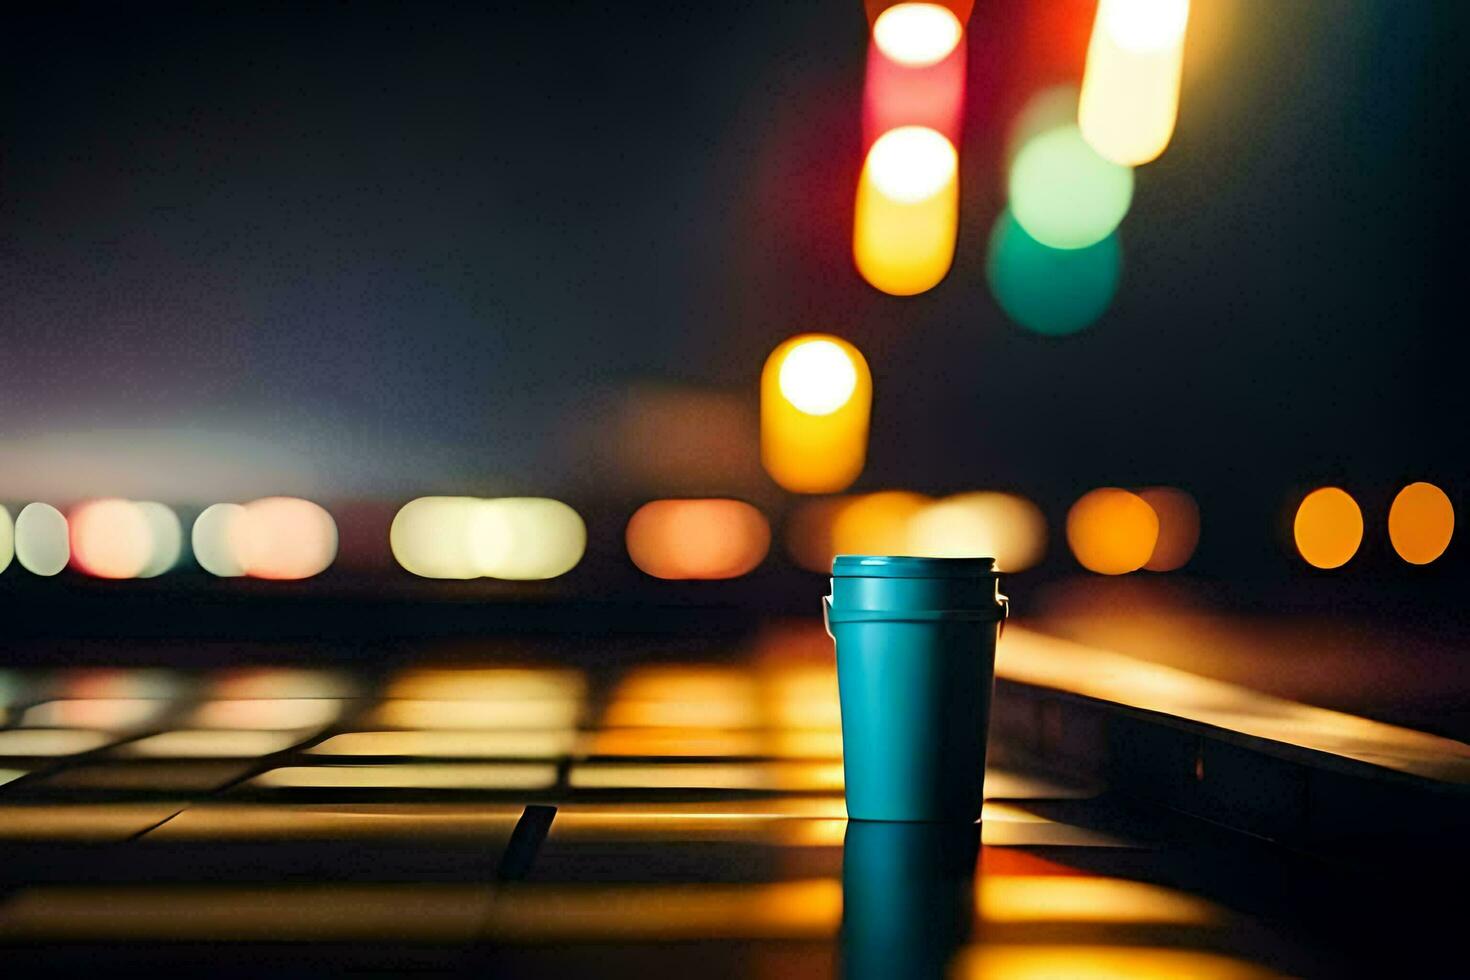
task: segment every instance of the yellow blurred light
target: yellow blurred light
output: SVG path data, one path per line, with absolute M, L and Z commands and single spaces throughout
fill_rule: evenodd
M 873 386 L 867 362 L 855 346 L 831 335 L 805 334 L 789 339 L 777 347 L 767 359 L 761 376 L 761 440 L 762 462 L 769 475 L 786 490 L 802 493 L 832 493 L 844 489 L 860 475 L 865 461 Z M 847 387 L 847 374 L 833 367 L 829 356 L 833 349 L 845 359 L 853 381 L 841 401 L 833 406 L 837 394 Z M 783 368 L 793 355 L 809 367 L 787 374 Z M 831 374 L 819 373 L 814 376 L 810 368 L 814 361 L 837 374 L 835 382 Z M 827 409 L 819 415 L 804 409 L 802 405 Z M 804 350 L 814 344 L 821 353 L 813 357 Z
M 879 137 L 869 151 L 860 178 L 855 210 L 853 248 L 854 262 L 864 279 L 879 290 L 894 295 L 913 295 L 931 289 L 945 277 L 953 261 L 958 223 L 957 153 L 949 139 L 935 130 L 919 126 L 901 126 Z
M 989 943 L 966 948 L 957 958 L 953 976 L 958 980 L 1131 980 L 1264 980 L 1278 975 L 1249 963 L 1217 954 L 1184 949 L 1131 946 L 1045 945 L 1006 945 Z
M 1157 158 L 1168 145 L 1177 120 L 1185 30 L 1189 9 L 1188 0 L 1101 0 L 1088 52 L 1078 116 L 1081 132 L 1093 149 L 1104 158 L 1125 166 L 1138 166 Z
M 1055 875 L 1006 875 L 981 878 L 977 883 L 977 907 L 982 920 L 992 922 L 1081 922 L 1119 924 L 1164 924 L 1184 926 L 1209 926 L 1223 923 L 1223 911 L 1208 902 L 1176 890 L 1146 883 L 1114 878 Z
M 1425 482 L 1416 482 L 1405 487 L 1397 494 L 1391 506 L 1388 522 L 1390 538 L 1395 550 L 1404 561 L 1417 565 L 1429 564 L 1441 556 L 1448 547 L 1454 531 L 1454 508 L 1449 498 L 1438 486 Z
M 1302 558 L 1315 567 L 1326 569 L 1339 567 L 1352 558 L 1361 544 L 1364 526 L 1361 511 L 1355 500 L 1345 491 L 1336 487 L 1323 487 L 1308 494 L 1298 508 L 1293 525 L 1294 540 Z
M 1125 574 L 1143 567 L 1152 555 L 1159 536 L 1159 518 L 1145 500 L 1136 494 L 1117 488 L 1101 488 L 1083 495 L 1068 512 L 1066 530 L 1068 542 L 1078 562 L 1090 571 L 1110 575 Z
M 911 522 L 930 502 L 930 498 L 918 493 L 903 491 L 884 491 L 857 497 L 837 513 L 832 530 L 833 545 L 837 554 L 904 555 L 911 554 Z
M 217 577 L 237 577 L 246 574 L 232 543 L 239 532 L 235 529 L 245 513 L 244 506 L 232 503 L 217 503 L 205 508 L 195 520 L 191 534 L 192 551 L 196 560 L 205 571 Z
M 353 732 L 336 735 L 307 750 L 311 754 L 337 756 L 381 756 L 385 757 L 550 759 L 570 754 L 576 746 L 577 734 L 568 729 L 539 731 L 387 731 Z
M 626 529 L 626 544 L 630 558 L 644 573 L 660 579 L 729 579 L 749 573 L 762 561 L 769 549 L 770 526 L 759 510 L 741 501 L 724 499 L 654 500 L 640 507 L 631 518 Z
M 237 699 L 207 701 L 200 704 L 191 715 L 189 723 L 200 728 L 278 731 L 324 726 L 336 720 L 342 713 L 342 702 L 334 698 L 301 698 Z
M 232 527 L 232 548 L 246 574 L 258 578 L 278 580 L 294 580 L 308 578 L 320 573 L 330 566 L 337 553 L 338 536 L 335 522 L 327 511 L 315 503 L 298 498 L 272 497 L 256 500 L 244 506 L 244 512 Z
M 1158 538 L 1152 554 L 1144 567 L 1151 571 L 1170 571 L 1183 567 L 1191 558 L 1197 546 L 1200 532 L 1200 518 L 1198 506 L 1193 497 L 1185 491 L 1169 487 L 1154 487 L 1139 491 L 1139 496 L 1149 504 L 1159 519 Z
M 0 504 L 0 572 L 4 571 L 10 564 L 14 556 L 14 526 L 9 510 Z
M 70 557 L 70 547 L 67 519 L 58 509 L 46 503 L 35 502 L 25 505 L 14 521 L 14 547 L 16 559 L 22 566 L 34 574 L 53 577 L 66 567 Z
M 482 668 L 416 668 L 400 674 L 389 683 L 386 696 L 392 698 L 435 700 L 507 701 L 578 701 L 586 695 L 587 679 L 580 670 L 562 669 L 507 667 Z
M 810 415 L 830 415 L 847 403 L 857 386 L 857 372 L 844 349 L 831 341 L 813 340 L 792 349 L 781 364 L 778 381 L 781 393 L 793 406 Z
M 879 50 L 889 59 L 905 66 L 917 68 L 937 64 L 953 51 L 961 39 L 963 28 L 955 14 L 946 7 L 934 3 L 906 2 L 891 6 L 877 17 L 872 29 L 873 39 Z
M 40 703 L 27 709 L 21 720 L 21 726 L 35 728 L 84 728 L 108 731 L 120 731 L 136 728 L 156 720 L 167 713 L 172 704 L 169 700 L 142 698 L 84 698 L 80 699 L 60 699 Z
M 480 500 L 468 497 L 422 497 L 408 502 L 396 514 L 390 529 L 390 546 L 395 559 L 404 569 L 417 576 L 440 579 L 472 579 L 480 574 L 471 552 L 470 527 Z
M 480 575 L 507 580 L 545 580 L 565 574 L 580 562 L 586 548 L 586 528 L 581 516 L 566 503 L 548 498 L 519 497 L 482 500 L 471 517 L 469 528 L 470 553 Z
M 83 753 L 97 749 L 115 740 L 115 736 L 102 731 L 67 729 L 14 729 L 0 732 L 0 757 L 56 757 Z
M 556 783 L 557 765 L 544 763 L 464 763 L 400 764 L 385 765 L 285 767 L 268 771 L 251 780 L 254 785 L 272 788 L 355 788 L 501 790 L 538 790 L 551 788 Z
M 254 758 L 286 750 L 303 739 L 301 735 L 290 732 L 247 730 L 193 730 L 181 729 L 153 735 L 125 744 L 115 751 L 117 755 L 129 757 L 194 759 L 205 758 Z
M 1035 504 L 1023 497 L 1005 493 L 982 491 L 955 495 L 938 501 L 923 509 L 913 520 L 911 527 L 912 554 L 923 557 L 993 557 L 1001 571 L 1013 572 L 1034 566 L 1045 553 L 1048 532 L 1045 517 Z
M 400 699 L 384 701 L 369 719 L 368 723 L 393 728 L 441 730 L 508 730 L 563 729 L 576 725 L 582 714 L 581 702 L 572 700 L 490 701 Z

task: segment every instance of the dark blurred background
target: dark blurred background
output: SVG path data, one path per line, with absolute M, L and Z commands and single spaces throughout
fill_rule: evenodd
M 902 300 L 873 291 L 851 268 L 850 242 L 868 22 L 857 2 L 802 3 L 137 5 L 56 3 L 11 13 L 0 41 L 0 499 L 11 505 L 118 494 L 192 505 L 284 492 L 325 502 L 349 537 L 383 535 L 396 505 L 420 493 L 543 494 L 569 500 L 589 518 L 589 557 L 618 553 L 626 514 L 652 496 L 725 493 L 759 502 L 777 524 L 790 502 L 754 464 L 756 381 L 765 354 L 794 332 L 828 330 L 857 343 L 872 365 L 876 390 L 868 467 L 855 489 L 1012 490 L 1039 502 L 1054 527 L 1048 566 L 1075 570 L 1056 529 L 1070 502 L 1093 486 L 1174 484 L 1196 495 L 1205 528 L 1190 571 L 1222 577 L 1312 575 L 1289 549 L 1290 511 L 1305 490 L 1331 482 L 1351 489 L 1365 511 L 1365 548 L 1338 579 L 1463 579 L 1463 545 L 1422 569 L 1395 560 L 1383 529 L 1389 501 L 1406 481 L 1432 480 L 1463 510 L 1467 482 L 1460 233 L 1463 211 L 1464 5 L 1382 1 L 1270 4 L 1254 0 L 1196 0 L 1190 22 L 1179 126 L 1167 154 L 1139 171 L 1133 207 L 1122 227 L 1124 279 L 1109 312 L 1075 337 L 1039 337 L 1007 321 L 984 280 L 986 240 L 1004 200 L 1004 132 L 1027 98 L 1047 84 L 1079 81 L 1094 5 L 1084 0 L 979 3 L 971 20 L 959 251 L 949 278 L 926 295 Z M 609 437 L 627 414 L 686 397 L 730 422 L 729 457 L 661 481 L 623 457 L 661 451 Z

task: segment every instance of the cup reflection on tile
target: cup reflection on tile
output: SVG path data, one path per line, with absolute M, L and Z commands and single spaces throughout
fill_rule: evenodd
M 943 977 L 952 956 L 968 938 L 973 916 L 974 879 L 980 843 L 980 825 L 852 821 L 847 824 L 843 856 L 843 917 L 840 946 L 842 975 L 847 980 L 898 977 Z

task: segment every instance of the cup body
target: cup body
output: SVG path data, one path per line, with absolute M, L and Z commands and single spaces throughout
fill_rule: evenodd
M 835 639 L 842 721 L 847 811 L 853 820 L 951 822 L 975 822 L 980 816 L 996 641 L 1006 602 L 997 593 L 992 559 L 930 559 L 840 555 L 834 564 L 833 593 L 827 602 L 828 629 Z

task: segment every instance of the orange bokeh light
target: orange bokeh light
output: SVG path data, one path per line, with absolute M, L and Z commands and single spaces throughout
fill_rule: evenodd
M 1417 482 L 1404 487 L 1396 496 L 1390 508 L 1388 523 L 1391 542 L 1395 550 L 1404 561 L 1417 565 L 1429 564 L 1442 555 L 1449 545 L 1454 529 L 1454 508 L 1448 496 L 1438 486 L 1425 482 Z
M 71 562 L 81 571 L 94 577 L 114 579 L 136 578 L 148 564 L 152 553 L 152 537 L 146 516 L 136 503 L 128 500 L 110 498 L 91 501 L 77 506 L 69 516 Z
M 315 503 L 298 498 L 272 497 L 251 501 L 230 529 L 232 550 L 248 576 L 276 580 L 296 580 L 314 576 L 329 567 L 336 555 L 338 535 L 335 523 L 327 511 Z
M 1126 574 L 1141 568 L 1150 560 L 1159 536 L 1159 518 L 1147 502 L 1139 495 L 1117 488 L 1108 487 L 1091 491 L 1074 503 L 1067 516 L 1066 531 L 1068 542 L 1078 562 L 1091 571 L 1108 575 Z
M 1325 569 L 1339 568 L 1355 555 L 1362 541 L 1364 525 L 1361 510 L 1351 495 L 1338 487 L 1323 487 L 1308 494 L 1298 507 L 1293 526 L 1294 541 L 1302 558 L 1315 567 Z
M 1192 495 L 1173 487 L 1152 487 L 1139 491 L 1138 495 L 1148 503 L 1158 517 L 1159 525 L 1158 537 L 1152 554 L 1144 566 L 1149 571 L 1171 571 L 1183 567 L 1193 555 L 1198 544 L 1200 532 L 1200 515 L 1198 506 Z
M 765 517 L 752 505 L 732 499 L 671 499 L 648 502 L 635 512 L 626 528 L 626 543 L 630 558 L 645 574 L 662 579 L 728 579 L 746 574 L 762 562 L 770 547 L 770 527 Z

